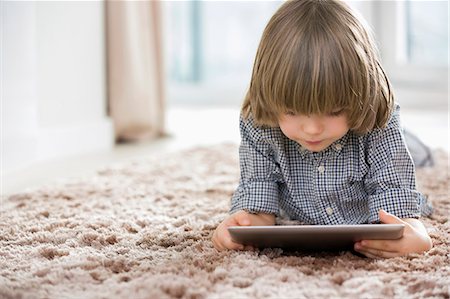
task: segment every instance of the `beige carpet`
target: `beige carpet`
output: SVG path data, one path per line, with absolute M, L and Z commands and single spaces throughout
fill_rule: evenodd
M 238 180 L 237 146 L 228 144 L 207 148 L 199 148 L 100 170 L 96 176 L 51 186 L 3 198 L 0 222 L 0 298 L 279 298 L 426 298 L 449 298 L 450 253 L 449 244 L 449 214 L 450 210 L 448 162 L 446 154 L 440 152 L 437 167 L 418 171 L 421 189 L 434 203 L 436 211 L 432 218 L 424 220 L 434 241 L 435 247 L 426 254 L 386 260 L 373 260 L 356 256 L 349 252 L 307 254 L 271 249 L 255 252 L 216 252 L 209 239 L 217 224 L 226 216 L 230 198 Z

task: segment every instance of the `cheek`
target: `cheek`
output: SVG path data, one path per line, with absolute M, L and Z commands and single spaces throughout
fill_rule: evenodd
M 339 118 L 332 120 L 329 124 L 329 129 L 333 134 L 334 135 L 344 135 L 348 132 L 349 128 L 347 122 L 347 121 L 348 120 Z
M 293 125 L 287 122 L 279 122 L 279 126 L 284 135 L 289 138 L 293 137 L 295 134 L 295 130 Z

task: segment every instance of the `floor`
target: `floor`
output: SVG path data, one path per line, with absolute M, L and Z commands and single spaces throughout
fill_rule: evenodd
M 205 146 L 225 142 L 239 143 L 238 119 L 239 115 L 239 108 L 171 107 L 168 111 L 166 124 L 169 136 L 156 141 L 133 144 L 119 144 L 112 150 L 105 152 L 95 153 L 40 163 L 23 170 L 4 177 L 2 183 L 2 194 L 8 194 L 25 191 L 30 188 L 34 188 L 47 183 L 62 181 L 75 177 L 88 176 L 98 169 L 114 163 L 122 163 L 137 158 L 156 154 L 160 152 L 170 152 L 196 146 Z M 442 148 L 449 151 L 449 120 L 448 111 L 402 110 L 403 125 L 422 139 L 424 143 L 433 148 Z

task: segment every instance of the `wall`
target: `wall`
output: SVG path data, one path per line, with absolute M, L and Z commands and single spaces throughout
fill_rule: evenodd
M 2 169 L 4 173 L 23 168 L 39 161 L 113 148 L 113 127 L 106 110 L 106 64 L 104 22 L 104 2 L 7 2 L 1 1 L 1 81 Z

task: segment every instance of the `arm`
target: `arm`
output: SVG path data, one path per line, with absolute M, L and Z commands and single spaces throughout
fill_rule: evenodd
M 367 150 L 366 159 L 369 169 L 364 181 L 365 187 L 368 194 L 369 216 L 369 223 L 380 223 L 379 211 L 384 210 L 397 217 L 403 219 L 413 218 L 418 219 L 421 215 L 420 201 L 423 195 L 416 190 L 416 186 L 415 171 L 413 162 L 406 145 L 400 124 L 399 111 L 398 106 L 385 129 L 378 129 L 373 132 L 369 133 L 366 146 Z
M 355 250 L 371 257 L 391 257 L 427 251 L 432 247 L 431 239 L 422 223 L 418 219 L 421 215 L 420 200 L 422 196 L 416 189 L 414 166 L 405 143 L 400 125 L 398 107 L 385 128 L 374 132 L 368 137 L 368 151 L 367 160 L 369 167 L 369 171 L 365 179 L 365 185 L 368 192 L 369 222 L 374 223 L 379 222 L 389 224 L 401 223 L 405 225 L 404 236 L 398 240 L 365 240 L 355 244 Z
M 239 185 L 231 200 L 230 216 L 228 217 L 218 226 L 213 235 L 212 241 L 216 249 L 220 250 L 229 249 L 244 249 L 243 246 L 232 241 L 227 229 L 230 226 L 253 225 L 275 225 L 275 215 L 279 213 L 278 202 L 278 183 L 282 180 L 279 168 L 272 155 L 270 146 L 266 141 L 268 137 L 263 135 L 268 132 L 254 127 L 251 119 L 246 120 L 241 117 L 240 122 L 241 142 L 239 150 L 240 164 L 241 173 L 240 178 Z
M 272 129 L 264 129 L 255 127 L 251 118 L 245 120 L 241 115 L 240 120 L 240 128 L 241 140 L 239 149 L 240 175 L 239 184 L 231 199 L 231 203 L 230 214 L 243 210 L 249 211 L 253 213 L 279 214 L 278 198 L 279 196 L 279 185 L 283 180 L 279 166 L 275 160 L 273 154 L 273 150 L 270 141 L 274 138 Z
M 422 253 L 431 249 L 432 247 L 432 241 L 426 229 L 420 220 L 412 218 L 401 219 L 380 209 L 379 215 L 381 222 L 388 224 L 405 224 L 405 229 L 403 235 L 400 239 L 394 240 L 365 240 L 355 243 L 354 249 L 368 257 L 375 258 L 388 258 L 406 255 L 412 253 Z

